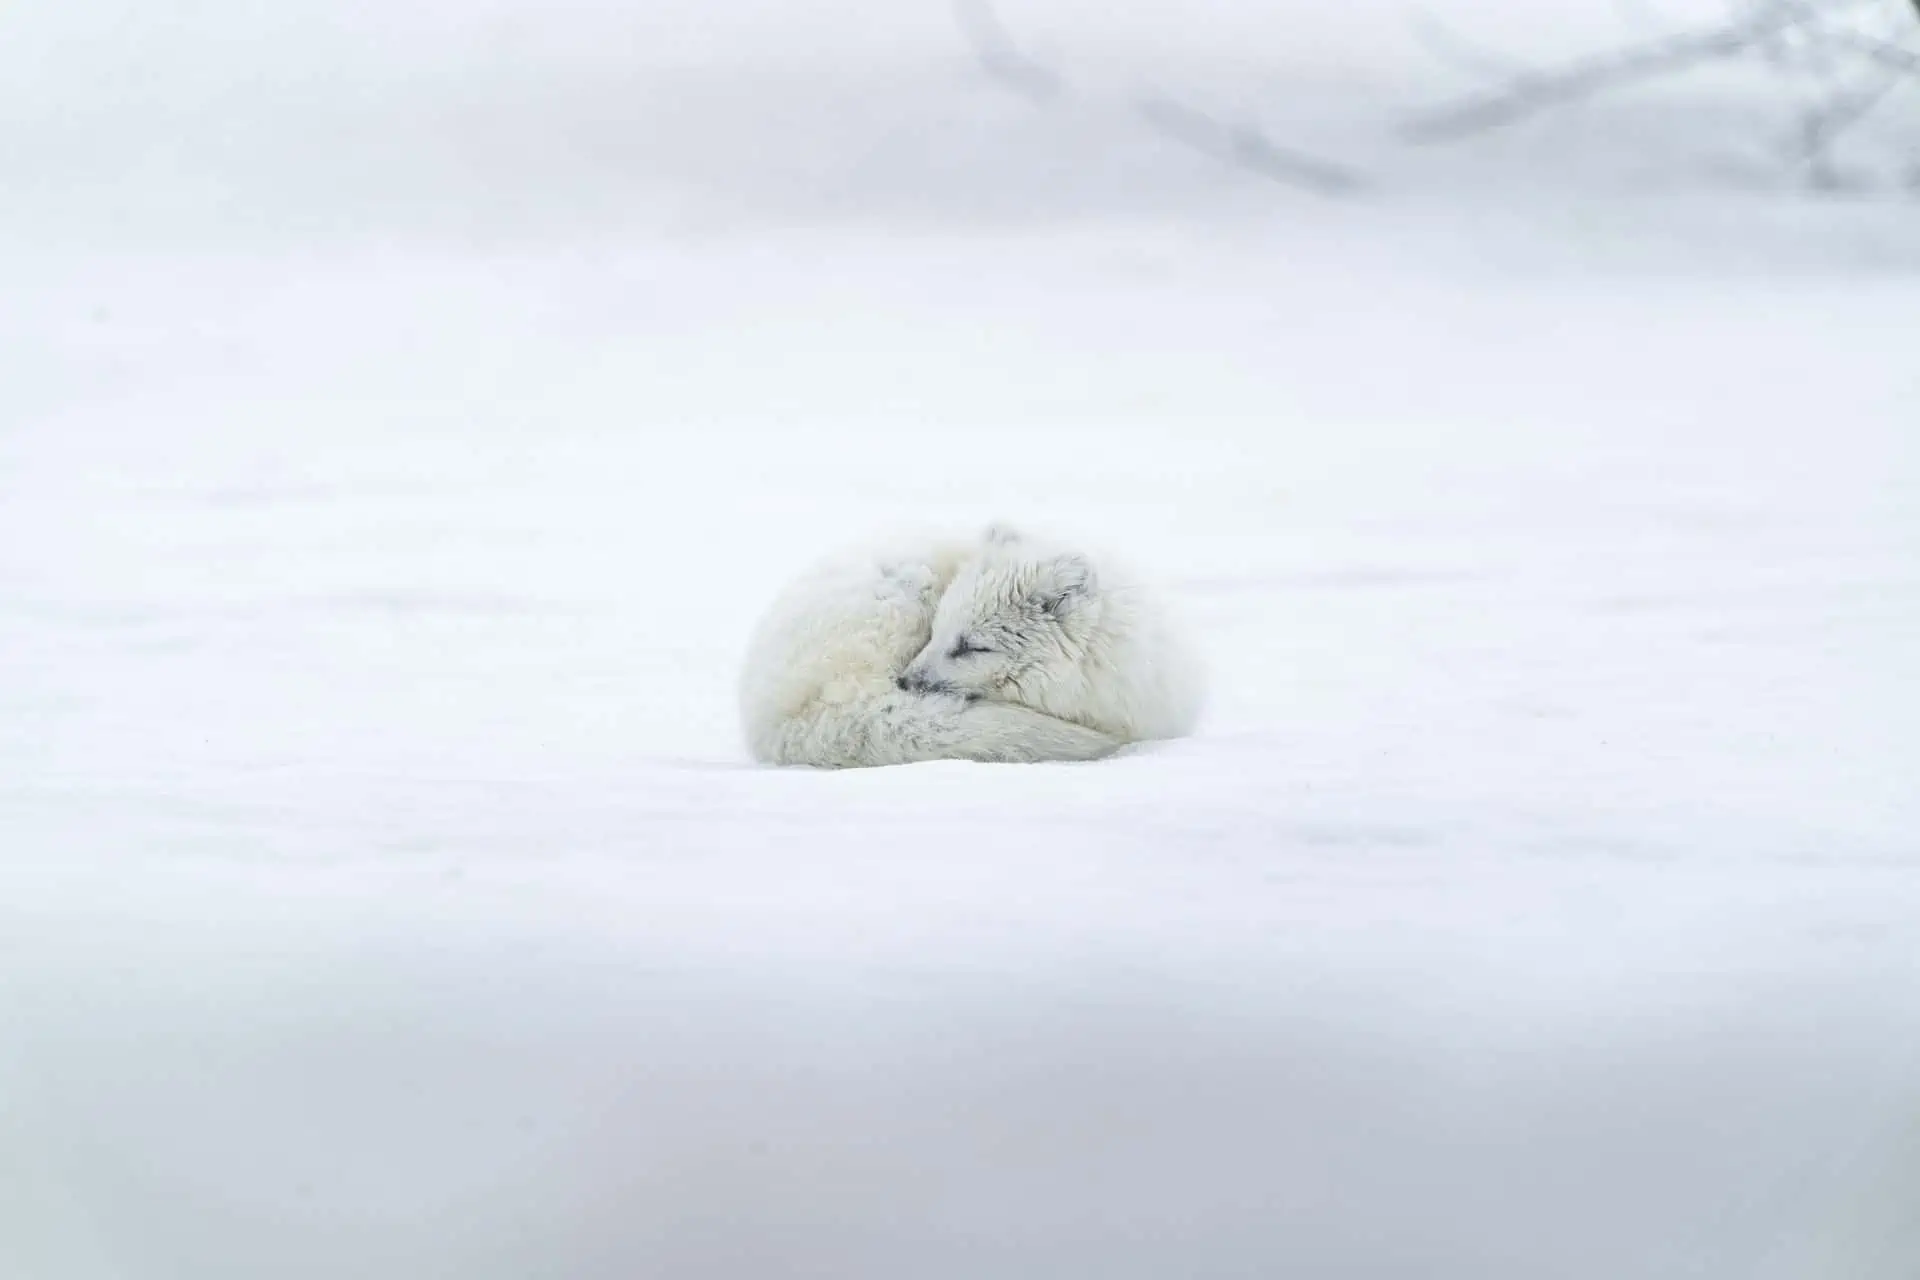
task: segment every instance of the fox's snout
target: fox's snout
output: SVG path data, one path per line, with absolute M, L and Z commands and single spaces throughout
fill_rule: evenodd
M 950 693 L 954 691 L 951 685 L 944 681 L 932 677 L 922 671 L 910 668 L 901 673 L 896 680 L 896 687 L 903 692 L 918 694 Z

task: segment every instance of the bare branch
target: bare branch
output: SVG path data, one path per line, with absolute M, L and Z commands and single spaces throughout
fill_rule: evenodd
M 1222 162 L 1274 181 L 1328 195 L 1344 194 L 1362 186 L 1357 174 L 1330 162 L 1278 146 L 1253 124 L 1224 124 L 1198 110 L 1163 97 L 1138 100 L 1134 108 L 1143 121 L 1161 133 Z M 991 0 L 954 0 L 954 14 L 980 65 L 999 83 L 1040 106 L 1050 104 L 1064 92 L 1063 78 L 1022 52 L 998 17 Z
M 1743 54 L 1777 32 L 1805 20 L 1798 6 L 1770 7 L 1746 22 L 1670 37 L 1581 60 L 1549 72 L 1518 76 L 1502 88 L 1417 117 L 1403 132 L 1416 141 L 1446 141 L 1494 128 L 1558 105 L 1581 100 L 1610 89 Z
M 1136 108 L 1141 118 L 1162 134 L 1229 165 L 1242 168 L 1267 179 L 1331 196 L 1352 193 L 1364 185 L 1356 173 L 1343 167 L 1309 155 L 1277 146 L 1254 124 L 1226 124 L 1192 107 L 1163 98 L 1141 99 Z
M 1060 96 L 1064 87 L 1062 77 L 1019 49 L 987 0 L 954 0 L 955 19 L 972 47 L 976 60 L 986 73 L 1005 87 L 1037 104 L 1049 103 Z
M 1920 53 L 1847 29 L 1842 28 L 1829 31 L 1826 38 L 1831 42 L 1843 47 L 1892 72 L 1920 74 Z M 1920 10 L 1920 0 L 1914 0 L 1916 8 Z
M 1674 34 L 1596 55 L 1548 71 L 1500 74 L 1500 86 L 1415 118 L 1403 131 L 1412 139 L 1428 142 L 1455 139 L 1499 127 L 1545 110 L 1634 83 L 1678 73 L 1711 63 L 1751 57 L 1816 86 L 1812 101 L 1799 108 L 1790 156 L 1817 186 L 1839 186 L 1843 179 L 1833 160 L 1837 141 L 1881 104 L 1898 84 L 1920 78 L 1920 51 L 1869 33 L 1854 24 L 1871 7 L 1882 20 L 1892 18 L 1886 0 L 1738 0 L 1736 17 L 1717 26 Z M 1494 74 L 1486 57 L 1474 53 L 1423 15 L 1416 15 L 1414 31 L 1447 62 L 1473 64 L 1482 74 Z
M 1801 117 L 1798 144 L 1799 155 L 1814 185 L 1831 189 L 1843 184 L 1833 161 L 1834 148 L 1844 133 L 1872 113 L 1904 78 L 1897 72 L 1881 69 L 1868 84 L 1835 95 Z

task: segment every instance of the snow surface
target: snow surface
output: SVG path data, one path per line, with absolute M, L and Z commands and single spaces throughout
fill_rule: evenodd
M 202 5 L 177 27 L 149 6 L 51 5 L 25 17 L 0 140 L 18 179 L 0 213 L 0 1278 L 290 1277 L 1704 1277 L 1908 1280 L 1920 1269 L 1920 398 L 1920 208 L 1909 198 L 1818 200 L 1726 182 L 1714 159 L 1761 99 L 1671 115 L 1652 150 L 1629 102 L 1438 158 L 1382 142 L 1394 111 L 1459 87 L 1400 42 L 1397 6 L 1202 6 L 1167 28 L 1166 68 L 1216 65 L 1266 32 L 1287 138 L 1367 167 L 1368 192 L 1330 201 L 1219 168 L 1112 108 L 1155 55 L 1153 23 L 1057 3 L 1023 24 L 1080 95 L 1043 109 L 980 82 L 940 6 L 552 6 L 376 9 Z M 931 766 L 832 775 L 751 768 L 737 736 L 732 683 L 747 629 L 774 589 L 819 550 L 880 525 L 999 518 L 1085 531 L 1158 569 L 1207 641 L 1215 699 L 1200 736 L 1087 767 Z

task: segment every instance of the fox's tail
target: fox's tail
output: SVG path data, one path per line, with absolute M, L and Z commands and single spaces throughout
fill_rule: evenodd
M 1107 734 L 1018 705 L 967 700 L 953 695 L 890 692 L 859 701 L 814 707 L 778 725 L 768 739 L 755 743 L 756 753 L 770 763 L 836 768 L 894 765 L 948 758 L 1003 763 L 1093 760 L 1110 754 L 1124 744 Z

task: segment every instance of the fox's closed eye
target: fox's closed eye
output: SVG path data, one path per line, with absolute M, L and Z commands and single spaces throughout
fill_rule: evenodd
M 992 651 L 989 647 L 980 644 L 965 636 L 956 641 L 949 653 L 949 658 L 958 658 L 977 653 L 987 653 Z

